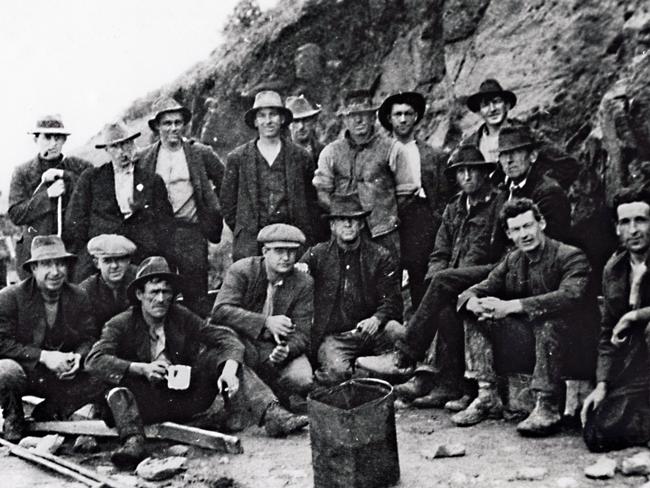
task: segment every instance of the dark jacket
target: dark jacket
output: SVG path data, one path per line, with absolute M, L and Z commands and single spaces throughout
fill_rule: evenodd
M 360 246 L 361 292 L 364 304 L 361 310 L 356 311 L 358 315 L 367 318 L 374 316 L 380 319 L 382 328 L 389 320 L 401 321 L 403 304 L 400 289 L 401 279 L 398 269 L 398 265 L 391 256 L 389 251 L 362 236 Z M 309 248 L 300 261 L 308 265 L 310 273 L 314 280 L 314 323 L 312 331 L 312 352 L 317 351 L 322 339 L 333 331 L 327 330 L 339 289 L 340 275 L 340 265 L 339 248 L 333 237 L 331 240 Z
M 15 285 L 6 288 L 0 291 L 0 358 L 15 360 L 28 371 L 32 371 L 36 368 L 42 349 L 35 341 L 35 335 L 42 335 L 47 329 L 46 314 L 43 300 L 34 278 L 30 277 Z M 91 306 L 85 293 L 75 286 L 65 283 L 62 290 L 59 304 L 60 330 L 55 333 L 62 340 L 57 350 L 64 352 L 74 351 L 84 357 L 99 334 L 91 313 Z
M 267 291 L 268 280 L 264 260 L 260 255 L 239 260 L 231 265 L 227 272 L 211 313 L 210 322 L 229 327 L 239 334 L 242 339 L 253 345 L 260 341 L 273 341 L 273 338 L 266 334 L 265 323 L 266 317 L 262 313 Z M 283 279 L 281 284 L 275 292 L 273 302 L 273 315 L 286 315 L 296 325 L 295 332 L 286 340 L 289 347 L 289 360 L 309 351 L 309 338 L 313 317 L 313 280 L 308 274 L 294 271 Z
M 183 148 L 189 171 L 190 179 L 193 189 L 200 229 L 205 238 L 216 244 L 220 241 L 223 227 L 222 211 L 218 193 L 221 187 L 224 173 L 224 167 L 217 155 L 211 148 L 192 139 L 183 141 Z M 145 148 L 139 152 L 140 166 L 151 176 L 155 173 L 158 155 L 162 143 L 158 142 Z
M 441 151 L 433 148 L 417 139 L 416 143 L 420 152 L 421 166 L 421 185 L 426 195 L 431 211 L 432 219 L 438 226 L 445 207 L 449 201 L 452 191 L 448 180 L 445 174 L 447 156 Z
M 257 233 L 260 229 L 258 202 L 259 185 L 256 164 L 256 156 L 259 151 L 256 146 L 257 138 L 236 148 L 228 154 L 225 175 L 221 189 L 221 197 L 225 221 L 233 232 L 233 261 L 244 257 L 258 255 Z M 283 158 L 285 164 L 289 219 L 287 223 L 295 226 L 302 230 L 310 243 L 312 239 L 311 211 L 309 203 L 310 169 L 313 163 L 310 155 L 306 150 L 283 138 L 280 152 L 277 158 Z
M 86 368 L 94 375 L 109 383 L 119 384 L 127 373 L 131 362 L 151 362 L 149 327 L 144 320 L 139 306 L 132 306 L 106 323 L 102 331 L 101 337 L 93 346 L 86 360 Z M 166 344 L 165 352 L 172 364 L 181 364 L 194 366 L 202 347 L 219 350 L 221 362 L 231 359 L 241 363 L 243 359 L 243 348 L 236 336 L 228 329 L 207 324 L 203 319 L 181 305 L 173 303 L 169 309 L 164 328 Z
M 78 285 L 86 294 L 92 306 L 92 313 L 95 319 L 98 329 L 101 330 L 105 323 L 114 316 L 126 310 L 130 305 L 127 297 L 126 290 L 129 283 L 135 278 L 136 270 L 135 266 L 130 266 L 126 273 L 116 297 L 102 278 L 100 273 L 98 272 L 88 277 Z

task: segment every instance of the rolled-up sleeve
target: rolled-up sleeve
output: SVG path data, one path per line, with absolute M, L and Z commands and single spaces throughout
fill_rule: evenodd
M 330 193 L 334 190 L 334 168 L 335 156 L 333 147 L 329 145 L 324 148 L 319 157 L 318 164 L 312 182 L 313 186 L 318 190 L 324 191 Z

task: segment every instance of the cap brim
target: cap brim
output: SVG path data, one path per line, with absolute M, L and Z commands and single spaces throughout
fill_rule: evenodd
M 302 245 L 301 243 L 286 241 L 269 241 L 271 242 L 266 242 L 260 243 L 264 246 L 268 248 L 298 248 Z
M 34 129 L 30 131 L 27 132 L 27 134 L 34 135 L 42 133 L 45 134 L 53 134 L 66 135 L 66 136 L 71 134 L 71 132 L 67 130 L 59 128 L 43 128 L 41 129 Z
M 141 134 L 141 132 L 137 132 L 127 137 L 116 140 L 109 143 L 99 144 L 95 144 L 95 148 L 99 149 L 103 149 L 107 147 L 109 145 L 116 144 L 124 142 L 138 138 Z

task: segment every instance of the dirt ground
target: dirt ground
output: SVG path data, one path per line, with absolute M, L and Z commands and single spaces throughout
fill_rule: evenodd
M 645 477 L 626 477 L 618 473 L 613 479 L 605 481 L 588 480 L 582 470 L 599 457 L 587 451 L 577 430 L 566 429 L 552 437 L 544 439 L 524 439 L 515 432 L 515 423 L 506 421 L 489 421 L 470 428 L 457 428 L 450 422 L 448 414 L 441 410 L 417 410 L 407 409 L 396 412 L 401 481 L 397 486 L 403 488 L 466 487 L 474 486 L 483 488 L 498 487 L 639 487 L 646 481 Z M 102 452 L 88 456 L 71 456 L 76 462 L 94 467 L 104 474 L 117 475 L 118 479 L 128 486 L 152 486 L 206 488 L 282 488 L 287 487 L 308 488 L 313 486 L 309 431 L 284 439 L 270 439 L 264 436 L 262 429 L 256 427 L 249 429 L 240 435 L 245 453 L 238 455 L 217 454 L 198 448 L 191 448 L 188 454 L 188 471 L 169 480 L 155 483 L 144 482 L 131 475 L 114 471 L 108 458 L 108 450 L 115 444 L 102 441 Z M 57 479 L 9 455 L 6 450 L 0 450 L 1 487 L 14 488 L 64 488 L 82 486 L 61 478 Z M 423 456 L 437 443 L 461 443 L 466 449 L 465 457 L 428 460 Z M 517 471 L 526 467 L 541 467 L 549 470 L 544 479 L 537 481 L 515 480 Z M 155 456 L 163 456 L 169 444 L 159 443 L 149 445 Z M 623 458 L 642 450 L 635 448 L 609 454 L 620 462 Z M 62 455 L 69 456 L 70 442 L 66 442 Z

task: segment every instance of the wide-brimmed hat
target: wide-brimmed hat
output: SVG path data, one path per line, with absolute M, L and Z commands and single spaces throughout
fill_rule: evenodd
M 463 145 L 456 149 L 449 158 L 447 169 L 446 167 L 445 172 L 448 176 L 459 167 L 476 167 L 485 168 L 486 171 L 493 171 L 497 166 L 495 162 L 487 162 L 478 147 L 471 145 Z
M 364 210 L 356 193 L 352 194 L 344 195 L 332 195 L 330 202 L 330 212 L 322 217 L 327 219 L 340 218 L 357 218 L 362 219 L 371 213 L 369 210 Z
M 42 133 L 47 134 L 52 134 L 71 135 L 70 131 L 66 129 L 60 115 L 58 114 L 50 114 L 42 117 L 37 120 L 34 128 L 27 133 L 30 134 L 38 134 Z
M 378 110 L 378 118 L 382 126 L 391 132 L 393 129 L 390 119 L 393 104 L 406 104 L 410 106 L 416 111 L 417 117 L 415 123 L 420 122 L 424 114 L 426 107 L 426 103 L 425 99 L 420 93 L 414 92 L 399 92 L 388 97 L 384 100 Z
M 152 131 L 157 132 L 157 126 L 161 115 L 171 112 L 180 112 L 186 125 L 191 119 L 191 111 L 187 108 L 179 103 L 171 97 L 161 96 L 153 102 L 152 107 L 153 116 L 148 121 L 148 125 Z
M 116 144 L 134 139 L 140 136 L 141 132 L 132 132 L 122 121 L 117 121 L 105 125 L 102 131 L 102 135 L 101 135 L 103 142 L 95 144 L 95 148 L 100 149 L 105 148 L 109 145 Z
M 295 226 L 283 223 L 277 223 L 264 226 L 259 232 L 257 236 L 257 241 L 262 244 L 268 247 L 283 248 L 297 248 L 306 242 L 306 238 L 303 232 Z
M 315 109 L 303 95 L 298 96 L 293 96 L 287 97 L 285 104 L 288 109 L 292 112 L 293 121 L 312 117 L 320 113 L 322 109 L 317 104 Z
M 478 92 L 468 97 L 466 103 L 468 108 L 473 112 L 478 112 L 480 109 L 480 104 L 483 99 L 489 97 L 500 96 L 509 104 L 511 108 L 515 106 L 517 102 L 516 95 L 511 91 L 503 89 L 497 80 L 493 79 L 487 79 L 480 84 Z
M 538 143 L 533 136 L 529 128 L 523 125 L 504 127 L 499 131 L 498 142 L 498 152 L 501 153 L 523 148 L 532 148 L 537 147 Z
M 377 111 L 378 107 L 377 105 L 373 103 L 373 95 L 368 89 L 355 89 L 353 90 L 348 90 L 345 94 L 342 101 L 342 105 L 337 114 L 345 116 L 355 113 L 372 112 Z
M 176 292 L 181 290 L 182 283 L 181 278 L 177 273 L 173 272 L 165 258 L 160 256 L 150 256 L 141 262 L 137 269 L 135 277 L 127 287 L 127 297 L 132 303 L 136 303 L 137 299 L 134 292 L 139 288 L 142 283 L 154 278 L 161 278 L 169 281 Z
M 244 116 L 244 120 L 249 127 L 255 129 L 254 121 L 258 110 L 264 108 L 274 108 L 284 115 L 284 120 L 282 125 L 286 127 L 293 119 L 292 111 L 285 107 L 280 96 L 277 92 L 269 90 L 263 90 L 256 94 L 253 107 L 246 112 Z
M 54 259 L 65 259 L 72 260 L 76 259 L 76 255 L 68 252 L 67 251 L 61 238 L 57 235 L 36 235 L 31 243 L 30 259 L 24 262 L 22 266 L 26 271 L 30 271 L 30 264 L 38 261 Z
M 122 235 L 114 234 L 101 234 L 90 239 L 87 244 L 88 253 L 92 256 L 100 258 L 117 257 L 129 256 L 135 253 L 137 249 L 136 244 L 126 237 Z

